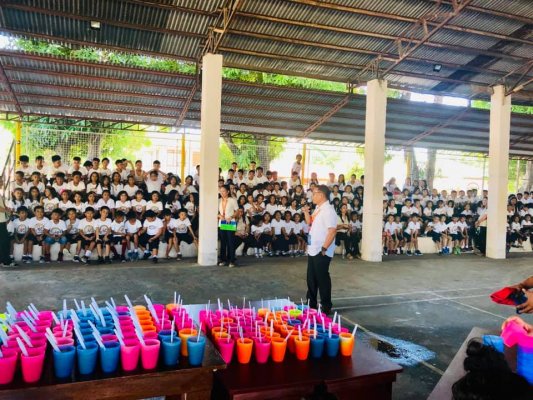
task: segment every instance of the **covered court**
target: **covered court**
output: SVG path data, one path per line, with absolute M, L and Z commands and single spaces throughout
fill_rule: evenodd
M 364 200 L 361 259 L 351 263 L 336 256 L 332 265 L 334 306 L 347 326 L 360 323 L 359 338 L 405 368 L 393 390 L 394 399 L 426 399 L 474 325 L 496 330 L 511 311 L 491 303 L 488 294 L 500 287 L 519 282 L 531 273 L 531 253 L 507 255 L 505 246 L 509 169 L 509 158 L 533 161 L 533 115 L 522 110 L 533 105 L 533 6 L 529 0 L 404 0 L 400 1 L 228 0 L 185 1 L 105 0 L 54 1 L 38 0 L 5 0 L 0 7 L 0 111 L 4 120 L 16 122 L 17 132 L 12 154 L 5 163 L 4 177 L 15 169 L 15 161 L 25 150 L 20 145 L 24 126 L 79 126 L 98 121 L 103 130 L 116 128 L 132 132 L 140 125 L 168 127 L 173 133 L 187 128 L 200 130 L 200 208 L 205 215 L 217 215 L 220 137 L 247 134 L 270 139 L 287 138 L 303 143 L 353 143 L 364 150 Z M 382 233 L 385 148 L 407 149 L 420 148 L 486 154 L 488 161 L 489 204 L 487 223 L 487 258 L 465 255 L 459 261 L 430 256 L 414 259 L 383 259 Z M 23 302 L 29 300 L 47 307 L 57 306 L 59 299 L 117 296 L 127 291 L 133 301 L 140 301 L 145 293 L 157 298 L 177 290 L 191 303 L 203 303 L 218 297 L 237 302 L 241 298 L 305 297 L 305 260 L 264 263 L 243 258 L 240 269 L 217 269 L 217 219 L 200 218 L 198 256 L 179 265 L 169 260 L 155 266 L 142 262 L 132 265 L 95 266 L 51 265 L 0 271 L 0 301 Z M 45 54 L 36 48 L 28 52 L 14 45 L 19 38 L 78 50 L 99 49 L 129 57 L 138 56 L 180 63 L 174 72 L 114 60 L 90 59 L 62 54 Z M 231 79 L 230 69 L 330 82 L 332 89 Z M 412 94 L 431 95 L 440 100 L 430 104 L 411 101 Z M 475 100 L 490 102 L 484 109 L 473 106 Z M 178 152 L 184 152 L 181 142 L 174 143 Z M 390 89 L 401 94 L 392 99 Z M 184 162 L 178 174 L 184 176 Z

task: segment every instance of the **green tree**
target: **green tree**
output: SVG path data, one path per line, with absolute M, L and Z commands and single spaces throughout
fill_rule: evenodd
M 271 140 L 266 136 L 251 134 L 240 134 L 233 137 L 230 135 L 224 137 L 220 147 L 220 166 L 222 170 L 226 170 L 230 168 L 232 162 L 236 162 L 240 166 L 247 167 L 251 161 L 256 161 L 258 166 L 262 166 L 265 170 L 270 168 L 270 162 L 277 158 L 284 150 L 286 141 L 283 139 Z

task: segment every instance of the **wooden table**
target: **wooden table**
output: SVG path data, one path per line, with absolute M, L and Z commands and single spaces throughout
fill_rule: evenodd
M 378 400 L 391 399 L 392 391 L 392 384 L 396 379 L 396 375 L 402 371 L 401 367 L 387 360 L 374 350 L 361 343 L 355 345 L 353 357 L 323 358 L 319 360 L 298 361 L 293 354 L 287 352 L 286 359 L 283 363 L 274 363 L 270 361 L 266 364 L 258 364 L 252 359 L 251 363 L 247 365 L 238 364 L 235 359 L 225 370 L 215 372 L 215 385 L 213 399 L 240 399 L 281 399 L 285 400 L 298 399 L 311 394 L 318 385 L 325 385 L 328 391 L 335 394 L 339 399 Z
M 0 386 L 0 400 L 36 399 L 121 399 L 139 399 L 158 396 L 167 396 L 167 399 L 185 399 L 190 400 L 203 399 L 210 400 L 213 383 L 213 372 L 226 367 L 223 361 L 211 342 L 207 339 L 204 359 L 201 367 L 190 367 L 187 358 L 180 358 L 180 364 L 174 368 L 166 368 L 162 366 L 153 371 L 145 371 L 141 369 L 130 373 L 119 373 L 111 375 L 105 375 L 100 371 L 96 371 L 94 375 L 82 377 L 76 374 L 68 381 L 59 381 L 54 377 L 53 366 L 50 353 L 45 363 L 45 367 L 41 381 L 34 386 L 23 383 L 19 372 L 12 385 L 6 386 Z
M 448 400 L 452 399 L 452 385 L 466 374 L 463 364 L 466 357 L 466 349 L 471 339 L 477 338 L 481 339 L 483 335 L 498 335 L 500 333 L 477 327 L 474 327 L 470 332 L 446 370 L 444 374 L 435 387 L 428 398 L 428 400 Z M 508 364 L 513 371 L 516 371 L 516 346 L 512 348 L 505 346 L 505 352 L 504 354 Z

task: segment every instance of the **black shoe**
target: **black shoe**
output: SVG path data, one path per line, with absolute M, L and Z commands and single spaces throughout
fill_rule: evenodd
M 182 260 L 182 255 L 183 254 L 179 253 L 177 255 L 177 260 Z
M 152 262 L 155 263 L 153 264 L 158 263 L 158 258 L 157 257 L 153 257 L 152 260 Z
M 147 260 L 150 256 L 150 253 L 146 253 L 146 251 L 143 256 L 143 260 Z
M 105 262 L 106 264 L 110 264 L 112 263 L 110 257 L 105 257 Z
M 120 259 L 123 264 L 124 262 L 125 264 L 126 260 L 125 256 L 121 256 Z
M 98 259 L 98 263 L 100 264 L 104 264 L 104 261 L 103 257 L 99 256 Z

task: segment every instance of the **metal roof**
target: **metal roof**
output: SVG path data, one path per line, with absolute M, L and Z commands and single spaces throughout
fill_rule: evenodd
M 390 84 L 410 90 L 448 94 L 487 96 L 486 88 L 506 76 L 509 83 L 521 76 L 521 67 L 533 60 L 533 6 L 531 0 L 453 0 L 405 0 L 385 1 L 363 0 L 201 0 L 76 0 L 3 0 L 0 10 L 0 31 L 6 34 L 45 39 L 74 46 L 91 45 L 110 49 L 170 57 L 191 61 L 198 60 L 208 36 L 224 7 L 235 12 L 230 24 L 223 28 L 225 34 L 217 50 L 224 55 L 224 65 L 259 71 L 275 72 L 345 82 L 363 82 L 374 77 L 376 71 L 369 66 L 379 58 L 379 69 L 385 72 Z M 533 105 L 533 71 L 523 75 L 528 85 L 513 98 Z M 89 29 L 90 21 L 100 21 L 101 30 Z M 432 70 L 435 63 L 441 63 L 443 68 L 438 74 Z M 404 51 L 416 45 L 416 49 L 406 55 Z
M 3 50 L 0 54 L 0 63 L 24 113 L 30 115 L 109 120 L 175 126 L 195 80 L 194 76 L 74 60 Z M 333 92 L 223 80 L 222 129 L 226 132 L 244 132 L 301 138 L 305 130 L 345 97 L 346 93 Z M 417 145 L 431 148 L 487 152 L 489 116 L 487 111 L 415 102 L 389 98 L 387 109 L 387 124 L 386 141 L 388 145 L 401 146 L 435 126 L 446 125 L 440 130 L 420 140 Z M 308 136 L 308 139 L 362 143 L 364 139 L 365 109 L 365 96 L 353 94 L 345 106 Z M 533 156 L 533 117 L 521 114 L 512 114 L 511 155 L 529 157 Z M 185 117 L 184 126 L 199 126 L 201 93 L 197 91 Z M 3 81 L 0 85 L 0 110 L 16 114 L 16 107 Z M 459 120 L 453 120 L 460 112 L 466 112 Z

